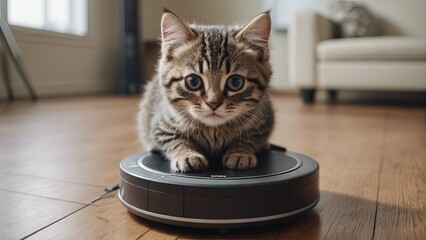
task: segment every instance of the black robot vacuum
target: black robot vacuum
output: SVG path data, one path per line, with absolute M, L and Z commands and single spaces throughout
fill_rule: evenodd
M 120 187 L 118 196 L 123 205 L 131 212 L 144 218 L 163 223 L 187 227 L 208 228 L 217 228 L 221 229 L 254 226 L 272 223 L 289 219 L 299 215 L 313 208 L 319 202 L 319 166 L 317 162 L 307 156 L 290 151 L 286 151 L 279 147 L 273 146 L 270 151 L 258 155 L 258 167 L 246 170 L 218 169 L 209 169 L 204 171 L 192 173 L 178 173 L 171 171 L 168 160 L 158 154 L 143 152 L 128 157 L 122 160 L 120 166 Z

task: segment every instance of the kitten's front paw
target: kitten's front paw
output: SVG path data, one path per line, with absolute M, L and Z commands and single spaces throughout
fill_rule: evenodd
M 171 161 L 171 169 L 177 172 L 191 172 L 203 170 L 207 168 L 209 164 L 207 160 L 203 155 L 199 154 L 193 154 L 189 155 L 186 155 L 178 157 L 175 159 Z
M 257 159 L 255 155 L 254 154 L 242 153 L 233 153 L 229 155 L 225 155 L 223 159 L 223 165 L 228 168 L 233 169 L 244 169 L 253 168 L 257 166 Z

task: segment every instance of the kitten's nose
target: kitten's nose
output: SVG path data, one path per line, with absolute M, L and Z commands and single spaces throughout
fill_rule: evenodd
M 206 103 L 214 112 L 222 103 L 220 102 L 208 102 Z

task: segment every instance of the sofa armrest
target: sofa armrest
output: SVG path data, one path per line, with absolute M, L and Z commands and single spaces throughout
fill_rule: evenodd
M 296 13 L 295 17 L 290 25 L 289 30 L 289 79 L 291 84 L 299 88 L 312 89 L 316 88 L 317 70 L 317 55 L 316 51 L 317 43 L 323 40 L 334 38 L 333 22 L 313 10 L 304 10 Z

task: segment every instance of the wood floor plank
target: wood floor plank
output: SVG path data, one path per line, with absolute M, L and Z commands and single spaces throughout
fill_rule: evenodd
M 219 230 L 206 230 L 194 229 L 188 230 L 188 232 L 177 239 L 181 240 L 194 240 L 198 239 L 219 240 L 246 240 L 265 239 L 263 240 L 272 239 L 276 239 L 279 233 L 279 229 L 268 227 L 266 228 L 239 229 L 234 230 L 230 230 L 223 232 Z
M 0 174 L 0 190 L 4 190 L 35 195 L 48 198 L 76 202 L 84 204 L 88 204 L 100 194 L 103 192 L 104 187 L 95 186 L 91 186 L 48 179 L 42 178 L 23 176 Z
M 118 181 L 118 164 L 122 158 L 141 149 L 136 137 L 135 117 L 138 98 L 125 98 L 103 97 L 102 100 L 96 99 L 77 99 L 54 101 L 42 101 L 32 105 L 17 105 L 0 111 L 0 151 L 4 154 L 0 155 L 0 172 L 31 176 L 36 176 L 97 185 L 109 185 Z
M 426 239 L 426 133 L 426 116 L 425 111 L 416 111 L 412 109 L 389 110 L 387 121 L 387 133 L 385 143 L 386 143 L 383 164 L 383 168 L 380 181 L 379 203 L 377 211 L 377 216 L 375 234 L 375 239 Z
M 85 205 L 55 200 L 23 194 L 1 191 L 0 189 L 0 239 L 17 239 L 22 238 L 51 223 L 83 207 Z
M 170 226 L 169 225 L 152 223 L 150 224 L 148 223 L 151 228 L 151 229 L 138 238 L 138 240 L 173 240 L 177 239 L 181 236 L 185 229 L 180 227 Z
M 55 180 L 59 180 L 91 185 L 106 186 L 114 184 L 118 181 L 118 167 L 119 163 L 123 158 L 141 150 L 139 144 L 128 145 L 110 149 L 106 148 L 102 150 L 97 150 L 86 154 L 63 157 L 59 160 L 53 159 L 49 156 L 40 156 L 32 158 L 28 160 L 18 157 L 14 157 L 15 161 L 14 162 L 8 161 L 4 163 L 0 163 L 0 173 L 12 174 L 39 177 L 48 178 Z
M 290 222 L 263 228 L 254 228 L 230 231 L 224 234 L 218 232 L 174 227 L 155 223 L 133 216 L 120 204 L 114 194 L 97 202 L 95 206 L 86 207 L 34 234 L 32 239 L 98 239 L 102 238 L 119 239 L 331 239 L 370 239 L 374 236 L 378 239 L 424 237 L 425 191 L 425 110 L 420 108 L 405 108 L 343 104 L 326 104 L 304 105 L 294 96 L 273 95 L 276 112 L 276 126 L 270 142 L 286 146 L 289 150 L 303 153 L 316 159 L 320 165 L 320 180 L 321 200 L 315 208 L 304 216 Z M 102 96 L 101 97 L 42 100 L 36 103 L 20 102 L 0 106 L 0 174 L 0 187 L 8 191 L 0 191 L 1 234 L 5 224 L 12 224 L 4 219 L 12 217 L 25 223 L 10 235 L 21 237 L 49 224 L 84 205 L 54 200 L 49 198 L 68 199 L 68 201 L 86 202 L 99 186 L 110 185 L 118 181 L 118 165 L 121 159 L 142 149 L 137 140 L 135 121 L 138 98 Z M 42 216 L 33 223 L 26 218 L 31 213 L 32 205 Z M 76 183 L 94 187 L 72 188 Z M 27 194 L 9 192 L 17 188 Z M 30 213 L 14 216 L 22 211 Z M 40 204 L 33 199 L 43 199 Z M 13 202 L 24 204 L 18 207 Z
M 85 208 L 68 217 L 33 235 L 28 239 L 113 239 L 136 239 L 144 234 L 150 229 L 149 225 L 146 221 L 131 214 L 120 203 L 115 193 L 114 193 L 96 202 L 96 206 Z
M 285 107 L 279 108 L 277 116 L 280 120 L 277 133 L 281 133 L 282 137 L 274 135 L 273 140 L 284 143 L 289 149 L 307 154 L 317 160 L 320 165 L 320 181 L 321 199 L 313 213 L 283 227 L 278 239 L 370 239 L 373 235 L 377 188 L 384 132 L 384 107 L 365 107 L 342 105 L 329 105 L 301 106 L 292 101 L 294 111 L 286 111 Z

